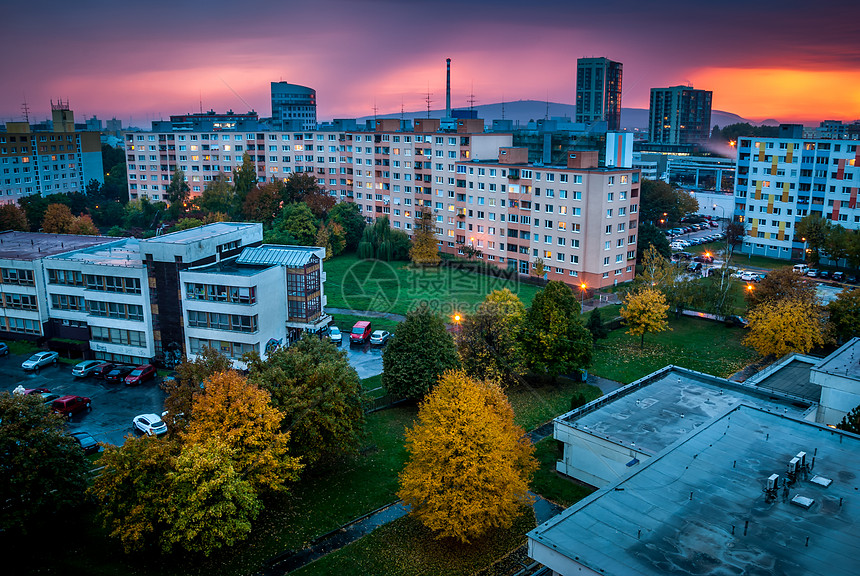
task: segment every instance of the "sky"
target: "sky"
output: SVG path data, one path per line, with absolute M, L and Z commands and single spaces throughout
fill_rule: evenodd
M 767 119 L 812 123 L 825 119 L 860 120 L 860 4 L 857 0 L 661 1 L 500 0 L 436 1 L 395 0 L 229 1 L 148 0 L 144 2 L 33 0 L 0 4 L 6 50 L 0 62 L 0 121 L 23 120 L 22 103 L 28 102 L 31 122 L 50 117 L 50 100 L 68 100 L 77 120 L 95 115 L 147 127 L 152 120 L 203 109 L 271 114 L 270 82 L 282 80 L 316 89 L 319 121 L 342 118 L 425 109 L 428 91 L 433 109 L 445 107 L 445 58 L 452 58 L 452 107 L 465 107 L 473 93 L 475 105 L 526 99 L 574 104 L 576 58 L 602 55 L 623 63 L 623 107 L 648 108 L 650 88 L 687 84 L 713 91 L 713 107 L 756 121 Z

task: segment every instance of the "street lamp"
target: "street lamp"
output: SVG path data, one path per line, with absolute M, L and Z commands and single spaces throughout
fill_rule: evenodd
M 462 316 L 458 312 L 453 315 L 453 319 L 455 326 L 455 330 L 458 335 L 459 333 L 460 323 L 462 319 Z
M 586 284 L 583 281 L 580 285 L 581 293 L 581 307 L 584 301 L 584 295 L 587 288 Z

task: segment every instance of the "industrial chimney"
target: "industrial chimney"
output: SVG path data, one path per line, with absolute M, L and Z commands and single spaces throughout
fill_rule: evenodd
M 451 92 L 450 71 L 451 59 L 447 57 L 446 62 L 447 66 L 446 85 L 446 118 L 451 118 Z

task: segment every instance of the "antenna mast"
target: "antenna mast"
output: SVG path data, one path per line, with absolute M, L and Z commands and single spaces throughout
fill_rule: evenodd
M 429 87 L 429 80 L 428 82 L 428 88 L 425 99 L 427 106 L 427 118 L 429 119 L 431 116 L 431 93 Z
M 21 107 L 25 120 L 29 125 L 29 112 L 30 112 L 28 104 L 26 100 L 26 98 Z

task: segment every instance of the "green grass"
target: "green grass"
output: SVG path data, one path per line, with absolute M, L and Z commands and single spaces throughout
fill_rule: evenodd
M 40 350 L 42 350 L 32 342 L 24 340 L 15 340 L 13 341 L 8 341 L 7 344 L 8 345 L 10 354 L 21 355 L 30 355 Z
M 344 314 L 331 314 L 333 320 L 333 324 L 337 326 L 341 331 L 345 340 L 344 344 L 348 345 L 348 341 L 349 333 L 356 322 L 363 320 L 367 320 L 371 321 L 373 329 L 379 329 L 386 330 L 393 333 L 394 330 L 399 323 L 398 321 L 392 320 L 385 318 L 375 318 L 356 315 Z
M 607 339 L 600 341 L 596 344 L 591 373 L 627 384 L 667 365 L 672 364 L 718 376 L 727 377 L 756 359 L 758 355 L 741 343 L 747 332 L 740 328 L 731 328 L 721 323 L 697 318 L 683 317 L 669 320 L 670 331 L 646 335 L 644 348 L 640 350 L 640 338 L 626 334 L 624 328 L 612 331 Z
M 408 262 L 388 262 L 359 260 L 355 254 L 347 254 L 332 259 L 325 264 L 327 306 L 357 310 L 371 310 L 404 314 L 423 303 L 444 316 L 449 316 L 457 311 L 468 313 L 474 310 L 488 293 L 496 289 L 507 288 L 516 293 L 527 307 L 540 287 L 511 280 L 497 278 L 467 271 L 458 271 L 446 267 L 430 268 L 412 268 Z
M 568 507 L 593 492 L 593 488 L 580 484 L 562 476 L 556 472 L 556 462 L 562 458 L 559 450 L 560 442 L 549 436 L 536 444 L 535 456 L 539 463 L 539 468 L 535 474 L 531 485 L 532 491 L 546 499 L 562 506 Z
M 581 393 L 589 401 L 597 398 L 602 394 L 597 387 L 559 377 L 558 383 L 554 384 L 546 383 L 530 383 L 506 390 L 507 395 L 515 414 L 515 423 L 528 431 L 570 410 L 571 401 L 574 396 Z
M 728 265 L 739 268 L 750 267 L 769 269 L 774 269 L 791 266 L 795 263 L 788 260 L 765 257 L 766 256 L 743 254 L 736 249 Z M 703 254 L 708 252 L 715 256 L 721 252 L 725 253 L 726 247 L 724 242 L 714 242 L 688 248 L 686 251 L 695 254 Z
M 361 380 L 362 389 L 366 392 L 378 389 L 382 387 L 382 375 L 381 374 L 373 376 Z
M 494 530 L 469 544 L 461 544 L 448 540 L 437 540 L 431 531 L 409 516 L 400 519 L 381 527 L 362 539 L 338 551 L 332 553 L 291 574 L 304 576 L 337 574 L 341 576 L 450 575 L 472 574 L 492 564 L 525 543 L 525 534 L 536 526 L 532 510 L 528 510 L 515 520 L 511 528 Z

